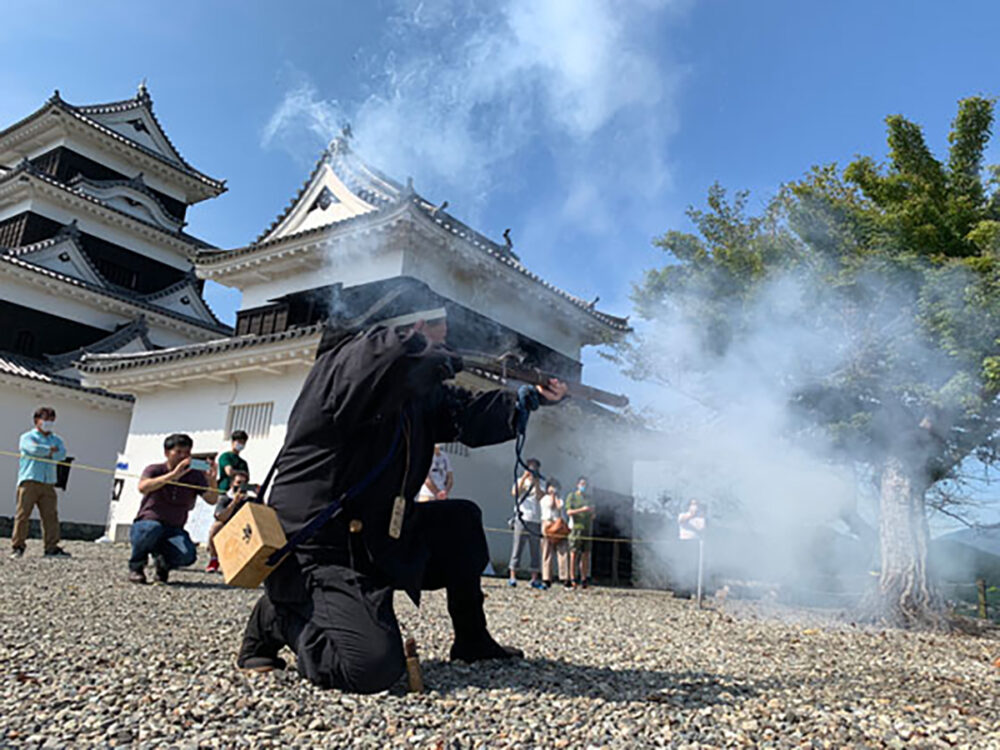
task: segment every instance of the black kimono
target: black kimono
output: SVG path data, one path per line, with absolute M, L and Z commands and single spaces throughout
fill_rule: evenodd
M 269 501 L 289 538 L 344 492 L 368 481 L 366 488 L 278 567 L 265 582 L 266 591 L 250 617 L 239 658 L 242 668 L 282 666 L 276 652 L 286 644 L 296 652 L 298 669 L 315 684 L 358 692 L 376 692 L 397 681 L 405 666 L 400 633 L 392 607 L 392 590 L 403 589 L 418 604 L 421 589 L 446 588 L 455 634 L 452 657 L 468 660 L 511 656 L 512 652 L 497 645 L 486 629 L 479 578 L 489 558 L 479 507 L 469 501 L 453 500 L 417 504 L 413 501 L 428 472 L 435 443 L 459 441 L 471 447 L 503 442 L 516 436 L 517 394 L 501 390 L 477 394 L 441 382 L 453 374 L 455 362 L 440 349 L 429 349 L 420 334 L 404 335 L 379 327 L 350 339 L 318 358 L 293 408 Z

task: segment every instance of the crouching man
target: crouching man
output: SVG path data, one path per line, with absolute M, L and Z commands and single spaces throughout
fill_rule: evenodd
M 284 447 L 277 462 L 277 476 L 269 500 L 290 539 L 336 499 L 348 496 L 341 511 L 300 544 L 265 580 L 266 591 L 251 614 L 237 662 L 241 668 L 262 671 L 285 667 L 277 652 L 286 644 L 295 651 L 298 670 L 316 685 L 367 694 L 389 688 L 403 674 L 405 662 L 400 631 L 393 608 L 393 590 L 404 590 L 417 605 L 421 590 L 445 589 L 454 635 L 450 658 L 467 662 L 523 656 L 520 651 L 500 646 L 488 632 L 479 577 L 489 558 L 479 507 L 466 499 L 414 503 L 430 467 L 435 443 L 460 442 L 473 448 L 513 439 L 519 416 L 539 405 L 562 400 L 567 386 L 554 380 L 542 390 L 472 392 L 445 383 L 462 365 L 442 347 L 448 330 L 441 310 L 390 321 L 369 331 L 338 340 L 330 333 L 290 415 Z
M 203 466 L 193 468 L 191 454 L 194 441 L 186 434 L 171 434 L 164 441 L 165 462 L 146 466 L 137 487 L 143 498 L 130 532 L 132 552 L 129 562 L 129 582 L 147 584 L 144 569 L 150 554 L 154 557 L 156 581 L 167 584 L 170 570 L 194 564 L 197 555 L 196 548 L 184 527 L 199 495 L 208 503 L 215 504 L 217 499 L 216 465 L 213 461 L 203 461 Z

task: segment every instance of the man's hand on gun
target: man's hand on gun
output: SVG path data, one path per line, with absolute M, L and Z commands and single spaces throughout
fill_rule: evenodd
M 545 386 L 537 385 L 536 388 L 542 398 L 549 402 L 555 403 L 560 401 L 565 398 L 568 392 L 568 386 L 563 382 L 555 378 L 550 378 L 548 382 Z

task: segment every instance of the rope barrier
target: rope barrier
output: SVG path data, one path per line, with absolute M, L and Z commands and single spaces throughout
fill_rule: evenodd
M 86 471 L 90 471 L 113 476 L 138 479 L 142 478 L 141 474 L 129 473 L 118 470 L 92 466 L 69 461 L 65 461 L 27 456 L 18 452 L 0 450 L 0 456 L 19 458 L 23 457 L 32 460 L 59 466 L 65 466 Z M 620 542 L 629 542 L 635 544 L 653 544 L 660 543 L 666 540 L 638 540 L 625 537 L 618 538 L 606 537 L 583 536 L 578 538 L 589 541 Z M 194 489 L 201 491 L 207 490 L 205 486 L 173 481 L 167 481 L 164 485 L 169 485 Z M 483 527 L 485 531 L 500 532 L 512 534 L 513 530 L 506 528 Z
M 117 469 L 110 469 L 79 464 L 74 461 L 62 461 L 46 458 L 35 457 L 20 453 L 0 450 L 0 456 L 5 456 L 17 458 L 22 458 L 58 466 L 64 466 L 119 477 L 142 479 L 142 475 L 133 473 L 121 472 Z M 171 480 L 164 482 L 164 486 L 169 485 L 194 489 L 201 491 L 212 489 L 203 485 L 195 485 Z

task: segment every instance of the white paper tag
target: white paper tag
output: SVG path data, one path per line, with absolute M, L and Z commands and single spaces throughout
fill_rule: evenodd
M 401 496 L 397 496 L 394 501 L 388 532 L 389 536 L 394 539 L 399 539 L 401 535 L 403 522 L 405 511 L 405 499 Z

